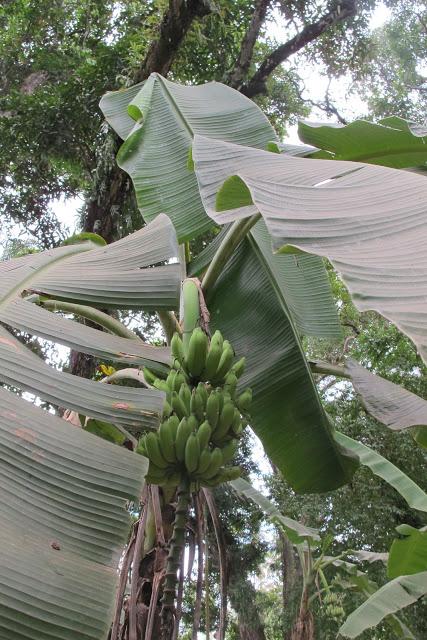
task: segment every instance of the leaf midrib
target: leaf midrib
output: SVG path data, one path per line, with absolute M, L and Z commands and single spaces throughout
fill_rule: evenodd
M 9 293 L 0 300 L 0 307 L 6 306 L 20 293 L 25 290 L 30 288 L 29 286 L 34 279 L 39 277 L 43 273 L 49 270 L 53 265 L 74 255 L 80 253 L 94 249 L 97 246 L 92 243 L 82 243 L 74 246 L 72 250 L 68 251 L 65 255 L 58 256 L 42 266 L 30 275 L 19 282 L 16 286 L 11 289 Z
M 345 477 L 348 472 L 342 462 L 342 457 L 339 452 L 336 442 L 328 427 L 324 408 L 320 401 L 317 391 L 300 342 L 298 333 L 284 297 L 279 287 L 268 263 L 264 258 L 262 252 L 251 232 L 247 236 L 256 257 L 258 261 L 265 270 L 270 283 L 273 288 L 288 319 L 290 325 L 295 337 L 295 341 L 308 376 L 312 385 L 314 394 L 314 399 L 319 411 L 323 418 L 324 433 L 328 438 L 332 448 L 336 452 L 336 456 Z

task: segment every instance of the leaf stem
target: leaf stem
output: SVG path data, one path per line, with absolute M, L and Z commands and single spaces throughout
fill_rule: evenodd
M 310 368 L 312 373 L 317 373 L 325 375 L 331 375 L 348 379 L 351 379 L 351 376 L 348 372 L 344 366 L 336 365 L 327 362 L 317 361 L 309 361 Z
M 141 340 L 135 333 L 128 329 L 120 322 L 111 316 L 99 310 L 89 306 L 52 299 L 43 300 L 39 299 L 38 303 L 46 309 L 52 311 L 60 311 L 66 313 L 71 313 L 89 320 L 103 327 L 115 335 L 133 340 Z
M 204 275 L 202 282 L 202 289 L 205 295 L 213 286 L 236 248 L 255 224 L 261 217 L 259 213 L 242 220 L 235 221 L 221 243 Z
M 174 333 L 176 332 L 181 335 L 182 334 L 182 330 L 176 317 L 174 312 L 170 311 L 158 310 L 157 314 L 162 325 L 166 338 L 167 343 L 169 346 Z

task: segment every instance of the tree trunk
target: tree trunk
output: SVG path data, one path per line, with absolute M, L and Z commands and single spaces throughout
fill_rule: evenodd
M 266 640 L 264 628 L 255 599 L 256 592 L 250 581 L 244 576 L 242 576 L 242 570 L 241 566 L 233 566 L 230 572 L 229 594 L 231 604 L 238 617 L 239 640 Z
M 290 640 L 315 640 L 314 619 L 309 607 L 308 600 L 308 590 L 305 588 L 303 595 L 299 613 L 291 633 Z

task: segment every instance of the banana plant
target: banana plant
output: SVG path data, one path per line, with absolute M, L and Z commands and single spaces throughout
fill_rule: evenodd
M 410 504 L 426 510 L 426 494 L 381 457 L 335 431 L 321 403 L 302 345 L 302 336 L 339 337 L 340 328 L 322 257 L 327 255 L 341 273 L 361 309 L 373 307 L 394 321 L 425 350 L 424 265 L 421 253 L 426 239 L 421 225 L 426 188 L 418 176 L 379 166 L 298 157 L 299 152 L 271 153 L 280 146 L 267 119 L 251 101 L 220 83 L 184 88 L 153 74 L 144 84 L 106 95 L 100 103 L 106 118 L 124 140 L 117 162 L 132 176 L 139 206 L 147 224 L 143 230 L 105 248 L 86 242 L 20 258 L 0 266 L 0 321 L 12 329 L 0 329 L 0 381 L 83 415 L 84 431 L 3 390 L 0 403 L 5 452 L 0 462 L 5 482 L 0 501 L 5 522 L 4 586 L 8 599 L 0 614 L 0 624 L 5 638 L 16 638 L 16 623 L 23 637 L 45 640 L 52 638 L 105 640 L 112 616 L 111 640 L 177 636 L 184 584 L 183 549 L 189 544 L 188 513 L 195 512 L 199 567 L 203 566 L 207 522 L 213 529 L 219 548 L 222 588 L 219 639 L 223 640 L 226 626 L 226 561 L 220 523 L 211 489 L 230 480 L 234 489 L 253 499 L 253 489 L 241 483 L 239 466 L 231 466 L 244 428 L 249 424 L 260 438 L 273 463 L 298 492 L 326 492 L 348 483 L 361 462 L 392 483 Z M 53 370 L 23 346 L 14 333 L 17 329 L 129 367 L 105 380 L 142 382 L 142 388 L 101 384 Z M 102 309 L 141 309 L 159 312 L 172 348 L 147 346 Z M 217 229 L 226 226 L 188 268 L 201 279 L 186 278 L 180 294 L 184 265 L 177 264 L 178 245 Z M 124 499 L 139 499 L 144 476 L 146 480 L 139 517 L 123 553 L 119 576 L 115 571 L 127 524 Z M 88 433 L 89 428 L 106 433 L 110 424 L 136 444 L 138 455 Z M 314 539 L 316 533 L 273 512 L 269 512 L 294 538 Z M 153 577 L 147 603 L 143 600 L 140 567 L 151 557 Z M 108 330 L 103 333 L 52 312 L 61 312 L 89 319 Z M 176 497 L 175 517 L 167 536 L 162 517 Z M 23 535 L 19 525 L 23 512 L 30 526 Z M 114 607 L 112 601 L 117 576 L 119 580 Z

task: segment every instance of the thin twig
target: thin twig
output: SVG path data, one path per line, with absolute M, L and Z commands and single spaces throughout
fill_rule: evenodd
M 193 616 L 193 621 L 192 640 L 197 640 L 198 633 L 200 626 L 202 607 L 202 595 L 204 571 L 204 553 L 203 530 L 203 510 L 202 508 L 199 494 L 194 496 L 194 505 L 196 522 L 198 559 L 197 577 L 195 601 Z
M 135 542 L 135 526 L 133 529 L 132 536 L 128 544 L 125 555 L 123 559 L 117 591 L 116 597 L 114 618 L 113 619 L 113 623 L 111 631 L 110 640 L 119 640 L 120 626 L 120 620 L 126 586 L 128 579 L 129 570 L 132 562 Z
M 219 556 L 220 574 L 220 591 L 221 595 L 220 602 L 220 618 L 219 627 L 217 633 L 217 640 L 224 640 L 227 618 L 227 605 L 228 599 L 227 595 L 228 573 L 228 567 L 226 551 L 226 545 L 223 530 L 219 518 L 218 512 L 212 492 L 204 487 L 203 492 L 209 511 L 212 521 L 216 538 Z
M 133 561 L 132 570 L 131 589 L 129 601 L 129 629 L 128 640 L 138 640 L 137 621 L 137 599 L 139 587 L 139 568 L 142 556 L 145 536 L 145 528 L 147 519 L 149 496 L 147 484 L 145 484 L 141 500 L 141 513 L 135 543 L 135 551 Z

